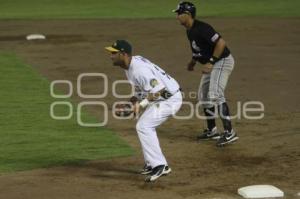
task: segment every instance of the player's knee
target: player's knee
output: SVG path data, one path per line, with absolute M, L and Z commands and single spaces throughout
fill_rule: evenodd
M 205 97 L 204 96 L 200 94 L 199 96 L 198 94 L 198 99 L 199 103 L 203 106 L 205 106 L 206 103 L 209 102 L 209 98 Z
M 220 94 L 216 92 L 210 91 L 208 94 L 208 98 L 212 101 L 217 101 L 217 100 L 220 96 Z
M 217 104 L 217 105 L 221 104 L 225 102 L 225 98 L 224 95 L 217 93 L 213 92 L 209 92 L 208 97 L 209 97 L 209 101 L 213 103 L 213 104 Z
M 205 100 L 207 101 L 199 101 L 199 102 L 201 106 L 201 107 L 206 108 L 211 108 L 215 106 L 215 104 L 209 100 Z
M 199 105 L 201 105 L 201 107 L 206 108 L 210 108 L 214 106 L 214 105 L 208 97 L 203 97 L 205 96 L 200 93 L 198 96 Z
M 205 101 L 205 97 L 203 92 L 202 91 L 201 89 L 198 93 L 198 97 L 197 95 L 198 99 L 198 101 L 203 102 L 201 101 Z

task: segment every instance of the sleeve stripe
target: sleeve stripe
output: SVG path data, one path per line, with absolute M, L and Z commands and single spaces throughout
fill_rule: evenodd
M 219 34 L 217 33 L 215 34 L 214 35 L 211 39 L 212 42 L 216 42 L 219 38 Z

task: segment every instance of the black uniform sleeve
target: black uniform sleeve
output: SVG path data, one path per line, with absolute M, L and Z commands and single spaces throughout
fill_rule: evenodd
M 201 35 L 209 44 L 214 45 L 218 42 L 217 41 L 221 38 L 221 35 L 217 32 L 215 31 L 213 27 L 208 24 L 204 24 L 203 27 L 202 32 L 201 30 Z

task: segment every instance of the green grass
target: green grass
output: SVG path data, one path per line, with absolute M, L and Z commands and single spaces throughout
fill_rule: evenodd
M 300 17 L 299 7 L 300 9 L 300 1 L 296 0 L 201 0 L 200 5 L 196 8 L 199 8 L 199 16 L 231 16 L 235 17 L 246 16 L 264 16 L 287 17 Z
M 51 103 L 56 100 L 50 97 L 49 86 L 49 82 L 45 79 L 41 78 L 31 67 L 22 63 L 15 55 L 6 53 L 0 53 L 0 147 L 0 173 L 44 167 L 54 166 L 52 165 L 76 164 L 84 162 L 88 160 L 109 158 L 121 156 L 127 156 L 133 154 L 133 150 L 123 141 L 112 132 L 102 128 L 93 128 L 81 127 L 77 124 L 75 115 L 69 120 L 60 121 L 51 119 L 49 112 Z M 65 108 L 58 106 L 55 110 L 59 116 L 66 114 Z M 95 119 L 84 113 L 83 118 L 84 121 L 90 121 Z
M 72 18 L 82 19 L 89 18 L 165 18 L 174 17 L 174 13 L 171 12 L 176 6 L 179 1 L 171 0 L 95 0 L 13 0 L 0 0 L 0 19 L 23 19 Z M 265 16 L 288 17 L 299 17 L 300 0 L 192 0 L 196 5 L 198 9 L 198 16 Z

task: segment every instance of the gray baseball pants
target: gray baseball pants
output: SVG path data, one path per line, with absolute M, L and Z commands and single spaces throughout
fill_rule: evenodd
M 225 102 L 226 102 L 225 96 L 224 92 L 228 81 L 228 79 L 234 67 L 234 59 L 231 54 L 228 57 L 220 59 L 219 61 L 215 63 L 211 72 L 211 73 L 207 74 L 203 74 L 201 80 L 198 93 L 198 98 L 204 109 L 205 108 L 210 108 L 216 105 L 219 105 Z

